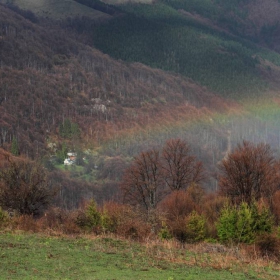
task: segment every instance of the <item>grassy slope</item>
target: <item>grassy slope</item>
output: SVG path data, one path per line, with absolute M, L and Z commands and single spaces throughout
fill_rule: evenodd
M 48 17 L 54 19 L 65 19 L 68 17 L 84 16 L 95 19 L 108 18 L 109 16 L 99 11 L 90 8 L 85 6 L 78 3 L 73 0 L 58 0 L 60 1 L 54 0 L 13 0 L 13 4 L 18 6 L 20 8 L 25 10 L 29 10 L 39 16 Z M 4 3 L 8 1 L 2 0 L 0 2 Z
M 228 279 L 242 280 L 249 279 L 276 279 L 280 276 L 276 268 L 271 263 L 271 267 L 266 269 L 260 267 L 258 272 L 256 266 L 246 265 L 242 265 L 232 262 L 227 266 L 216 269 L 211 268 L 211 256 L 207 254 L 198 255 L 187 250 L 167 248 L 156 245 L 147 245 L 145 246 L 135 243 L 108 238 L 85 239 L 81 238 L 73 239 L 65 238 L 43 237 L 38 235 L 8 234 L 0 234 L 1 260 L 0 272 L 3 279 L 116 279 L 156 279 L 160 280 L 193 279 L 213 279 L 211 280 Z

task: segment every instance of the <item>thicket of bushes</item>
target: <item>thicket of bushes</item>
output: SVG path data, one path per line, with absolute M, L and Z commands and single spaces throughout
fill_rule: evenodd
M 108 234 L 114 234 L 117 236 L 138 241 L 144 241 L 152 239 L 158 239 L 165 240 L 176 239 L 183 243 L 209 242 L 214 243 L 220 242 L 226 245 L 250 244 L 254 243 L 260 256 L 267 256 L 278 259 L 280 255 L 280 242 L 279 229 L 274 222 L 273 215 L 265 205 L 259 203 L 255 203 L 250 206 L 246 203 L 242 203 L 239 207 L 230 205 L 226 199 L 218 196 L 214 198 L 206 194 L 198 208 L 194 202 L 186 212 L 181 215 L 175 220 L 162 210 L 154 213 L 154 217 L 153 221 L 147 219 L 143 213 L 137 211 L 130 206 L 113 202 L 107 202 L 102 207 L 97 205 L 94 200 L 87 202 L 84 206 L 77 210 L 69 211 L 58 208 L 49 208 L 42 217 L 35 219 L 30 215 L 9 216 L 6 211 L 0 210 L 0 224 L 1 230 L 20 230 L 36 232 L 44 232 L 52 235 L 69 234 L 93 234 L 97 235 Z M 208 209 L 220 209 L 214 223 L 209 217 L 211 214 Z M 191 194 L 187 193 L 185 197 L 179 196 L 184 200 L 188 197 L 192 203 Z M 224 206 L 220 208 L 221 198 Z M 203 203 L 208 206 L 205 208 L 201 207 Z M 161 209 L 165 208 L 164 202 Z
M 7 153 L 0 154 L 8 161 L 0 161 L 3 165 L 0 170 L 0 203 L 5 211 L 0 208 L 0 228 L 13 230 L 18 229 L 37 232 L 44 231 L 54 234 L 113 234 L 135 240 L 142 241 L 154 238 L 164 240 L 175 239 L 182 243 L 211 242 L 219 242 L 227 245 L 250 244 L 254 243 L 262 256 L 270 256 L 278 259 L 280 255 L 280 229 L 279 225 L 280 217 L 279 204 L 280 200 L 279 179 L 279 161 L 275 159 L 269 146 L 264 144 L 255 145 L 248 142 L 238 145 L 233 152 L 227 155 L 221 163 L 219 180 L 220 186 L 219 192 L 207 194 L 199 184 L 203 177 L 201 165 L 190 153 L 190 148 L 185 141 L 178 139 L 170 139 L 161 150 L 151 150 L 141 153 L 128 168 L 119 185 L 127 184 L 125 188 L 120 187 L 120 192 L 125 191 L 124 195 L 131 189 L 130 198 L 126 204 L 119 201 L 111 201 L 98 205 L 93 199 L 84 203 L 77 209 L 69 210 L 53 207 L 43 212 L 42 206 L 46 206 L 44 198 L 50 199 L 51 195 L 46 187 L 48 183 L 47 176 L 42 176 L 46 170 L 36 163 L 13 157 Z M 156 197 L 158 203 L 152 203 Z M 193 177 L 193 172 L 198 175 Z

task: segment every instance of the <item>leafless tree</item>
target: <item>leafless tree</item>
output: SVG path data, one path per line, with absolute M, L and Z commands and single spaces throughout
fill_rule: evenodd
M 258 145 L 245 141 L 243 143 L 238 145 L 236 149 L 231 153 L 221 162 L 220 168 L 221 174 L 220 172 L 219 182 L 220 192 L 224 195 L 228 196 L 234 203 L 239 203 L 240 201 L 244 201 L 250 204 L 253 201 L 262 198 L 268 198 L 270 201 L 279 184 L 278 163 L 273 156 L 273 153 L 270 146 L 262 143 Z
M 143 152 L 138 156 L 137 156 L 131 166 L 126 170 L 122 181 L 120 187 L 123 192 L 125 201 L 131 204 L 138 205 L 142 206 L 145 210 L 151 210 L 155 209 L 159 201 L 163 198 L 164 194 L 164 185 L 162 181 L 162 176 L 160 166 L 160 153 L 157 149 L 153 149 L 145 152 Z
M 169 188 L 173 191 L 175 190 L 186 189 L 192 184 L 196 184 L 202 181 L 203 177 L 203 168 L 202 163 L 196 160 L 195 156 L 191 155 L 191 149 L 189 145 L 184 141 L 180 139 L 172 139 L 166 142 L 163 148 L 162 155 L 162 166 L 164 179 Z
M 163 198 L 165 196 L 172 191 L 186 189 L 191 185 L 196 186 L 203 178 L 203 171 L 202 164 L 195 159 L 191 154 L 190 148 L 185 141 L 178 139 L 170 139 L 165 145 L 161 151 L 154 149 L 144 152 L 137 156 L 131 166 L 126 170 L 120 185 L 120 187 L 124 195 L 125 202 L 136 205 L 140 205 L 147 210 L 155 209 L 157 205 Z
M 9 211 L 15 211 L 21 214 L 25 214 L 37 216 L 50 204 L 55 192 L 50 187 L 46 171 L 40 164 L 25 160 L 11 160 L 8 165 L 0 170 L 0 206 Z

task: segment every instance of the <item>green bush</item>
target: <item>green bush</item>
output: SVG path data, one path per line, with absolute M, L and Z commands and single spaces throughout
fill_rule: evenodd
M 206 221 L 204 216 L 199 214 L 195 211 L 192 211 L 190 215 L 189 215 L 187 219 L 186 230 L 186 238 L 188 242 L 197 242 L 205 239 L 206 237 Z
M 221 214 L 216 226 L 219 239 L 223 242 L 235 241 L 236 233 L 237 213 L 237 209 L 236 208 L 232 206 L 227 205 L 222 209 Z
M 240 206 L 240 207 L 237 212 L 236 231 L 236 241 L 244 243 L 252 243 L 254 240 L 255 234 L 254 225 L 256 222 L 253 218 L 251 209 L 248 205 L 248 204 L 244 202 Z
M 102 226 L 102 224 L 101 215 L 97 209 L 96 202 L 92 199 L 87 206 L 85 210 L 80 212 L 76 220 L 76 223 L 79 227 L 84 229 L 88 231 L 93 231 L 97 233 L 99 233 L 100 229 Z
M 0 207 L 0 228 L 2 228 L 6 226 L 8 222 L 9 218 L 9 215 Z
M 271 233 L 273 225 L 273 217 L 270 212 L 268 208 L 263 206 L 259 209 L 256 203 L 249 205 L 244 202 L 237 208 L 236 206 L 225 206 L 222 211 L 219 219 L 216 225 L 219 239 L 223 242 L 232 242 L 253 243 L 256 239 L 257 236 L 263 233 Z
M 251 207 L 253 208 L 254 213 L 256 212 L 254 219 L 254 231 L 258 232 L 259 233 L 271 233 L 273 228 L 274 223 L 274 219 L 272 214 L 271 214 L 269 209 L 266 207 L 262 207 L 259 211 L 255 202 Z
M 159 232 L 158 235 L 159 236 L 161 240 L 168 240 L 172 239 L 172 235 L 169 230 L 167 226 L 164 224 L 163 223 L 162 227 Z
M 101 215 L 100 219 L 101 218 L 100 222 L 101 220 L 101 225 L 103 232 L 115 232 L 117 227 L 117 226 L 113 219 L 110 217 L 106 211 L 104 211 Z

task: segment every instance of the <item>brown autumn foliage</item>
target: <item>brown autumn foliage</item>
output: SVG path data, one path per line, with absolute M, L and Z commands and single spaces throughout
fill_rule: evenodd
M 46 139 L 59 147 L 61 142 L 65 141 L 68 147 L 77 147 L 77 143 L 72 139 L 61 139 L 58 132 L 60 126 L 66 118 L 78 125 L 81 132 L 79 142 L 94 146 L 103 145 L 106 140 L 106 148 L 111 145 L 106 151 L 106 156 L 113 157 L 116 146 L 121 150 L 118 154 L 126 153 L 130 156 L 134 156 L 141 151 L 150 148 L 145 142 L 141 148 L 135 148 L 135 144 L 129 147 L 127 138 L 135 139 L 140 133 L 145 135 L 148 129 L 153 130 L 154 125 L 165 128 L 186 119 L 191 122 L 194 118 L 207 116 L 214 111 L 226 110 L 233 105 L 190 80 L 178 75 L 151 68 L 139 63 L 130 64 L 115 60 L 84 43 L 74 31 L 53 22 L 39 22 L 27 20 L 7 7 L 0 5 L 0 147 L 10 150 L 11 142 L 14 137 L 18 140 L 19 150 L 21 154 L 33 159 L 53 155 L 53 151 L 47 146 Z M 80 198 L 85 198 L 94 187 L 87 183 L 78 182 L 73 179 L 60 174 L 65 180 L 61 186 L 60 199 L 56 205 L 61 205 L 68 209 L 78 206 Z M 103 194 L 94 190 L 94 195 L 98 195 L 98 201 L 109 197 L 115 187 L 113 180 L 121 178 L 122 166 L 122 158 L 117 159 L 104 162 L 103 170 L 98 170 L 98 176 L 104 181 Z M 164 142 L 166 138 L 155 141 Z
M 65 234 L 76 234 L 81 233 L 81 230 L 76 223 L 77 211 L 70 211 L 60 208 L 56 207 L 52 207 L 48 209 L 47 210 L 41 218 L 37 220 L 38 227 L 39 227 L 41 231 L 64 233 Z
M 0 168 L 3 168 L 7 166 L 11 160 L 13 158 L 15 158 L 10 153 L 1 148 L 0 149 Z
M 86 141 L 98 143 L 124 131 L 130 131 L 137 127 L 143 128 L 148 124 L 156 124 L 160 122 L 173 123 L 181 114 L 191 118 L 201 115 L 207 115 L 209 111 L 205 112 L 205 107 L 216 110 L 229 107 L 222 98 L 218 97 L 185 78 L 148 67 L 138 63 L 129 64 L 114 60 L 91 47 L 82 43 L 72 31 L 54 23 L 48 22 L 48 28 L 38 22 L 32 22 L 4 6 L 0 5 L 0 145 L 8 148 L 14 135 L 19 141 L 20 151 L 32 158 L 47 153 L 45 143 L 46 136 L 57 135 L 58 126 L 67 118 L 78 124 L 82 132 L 81 137 Z
M 126 162 L 121 156 L 117 156 L 115 157 L 108 157 L 104 158 L 103 162 L 99 163 L 99 167 L 103 170 L 98 174 L 98 179 L 106 179 L 106 178 L 114 181 L 118 181 L 121 177 L 124 171 L 128 166 L 128 162 Z
M 194 210 L 198 211 L 200 207 L 194 202 L 189 193 L 184 190 L 173 191 L 170 195 L 167 196 L 165 200 L 161 203 L 160 208 L 165 214 L 166 217 L 168 221 L 173 222 L 178 221 L 181 217 L 185 218 L 187 216 Z
M 20 230 L 28 232 L 37 232 L 42 231 L 42 229 L 39 225 L 37 220 L 35 220 L 31 215 L 27 215 L 23 214 L 25 215 L 21 215 L 13 217 L 11 221 L 11 225 L 13 229 Z
M 38 219 L 34 219 L 34 215 L 25 215 L 27 214 L 13 216 L 9 221 L 8 228 L 15 230 L 22 230 L 28 232 L 44 232 L 52 235 L 69 234 L 79 234 L 83 232 L 78 226 L 75 221 L 76 221 L 77 211 L 68 211 L 61 208 L 53 207 L 46 210 L 43 216 Z
M 277 190 L 274 194 L 272 200 L 272 212 L 274 216 L 276 224 L 278 224 L 279 226 L 280 220 L 280 190 Z
M 215 192 L 216 193 L 210 193 L 206 194 L 203 198 L 201 209 L 203 215 L 205 216 L 207 224 L 207 228 L 209 235 L 215 238 L 217 235 L 216 225 L 215 225 L 218 220 L 220 216 L 221 211 L 228 201 L 228 199 L 224 197 L 219 195 Z
M 103 231 L 113 233 L 123 237 L 136 240 L 141 241 L 151 235 L 151 224 L 147 223 L 147 219 L 143 215 L 142 211 L 138 211 L 138 210 L 131 207 L 130 205 L 117 203 L 113 201 L 108 201 L 104 203 L 104 204 L 100 212 L 103 218 Z
M 243 200 L 249 204 L 254 201 L 257 201 L 261 198 L 265 198 L 271 203 L 273 195 L 279 187 L 279 172 L 277 166 L 278 164 L 274 158 L 273 153 L 269 145 L 263 144 L 263 143 L 256 145 L 252 143 L 244 141 L 243 143 L 238 145 L 237 148 L 224 159 L 221 164 L 220 169 L 219 185 L 221 194 L 226 196 L 234 203 L 239 203 Z
M 159 209 L 162 213 L 162 218 L 164 222 L 171 234 L 179 240 L 185 242 L 186 237 L 187 233 L 187 224 L 189 216 L 194 211 L 199 214 L 202 213 L 204 205 L 203 206 L 204 201 L 205 193 L 201 187 L 197 185 L 193 185 L 186 190 L 175 190 L 164 199 L 160 204 Z
M 276 260 L 274 261 L 279 261 L 280 257 L 280 242 L 279 237 L 274 234 L 264 233 L 257 237 L 256 244 L 258 250 L 262 257 L 267 257 L 265 258 Z
M 53 202 L 54 206 L 69 210 L 72 209 L 78 209 L 82 201 L 94 196 L 98 202 L 108 199 L 108 195 L 106 192 L 106 188 L 104 191 L 95 184 L 82 180 L 74 178 L 71 178 L 67 172 L 63 172 L 56 170 L 51 172 L 49 177 L 52 185 L 58 190 L 57 196 L 54 197 Z

